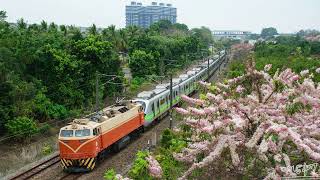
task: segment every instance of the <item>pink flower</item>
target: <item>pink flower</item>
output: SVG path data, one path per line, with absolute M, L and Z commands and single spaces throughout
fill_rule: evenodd
M 118 180 L 132 180 L 129 178 L 123 177 L 122 175 L 118 174 L 114 177 Z
M 162 176 L 162 169 L 160 165 L 157 160 L 152 157 L 153 156 L 148 156 L 149 157 L 146 157 L 147 162 L 148 160 L 148 166 L 149 172 L 151 176 L 157 178 L 161 178 Z
M 203 105 L 204 103 L 204 101 L 203 100 L 191 98 L 185 95 L 181 95 L 182 100 L 188 103 L 198 105 Z
M 213 125 L 209 125 L 209 126 L 204 127 L 200 130 L 207 133 L 212 133 L 213 129 L 214 131 L 214 126 Z
M 218 110 L 218 108 L 212 107 L 206 107 L 208 108 L 204 108 L 204 112 L 209 115 L 210 114 L 216 113 Z
M 199 83 L 202 87 L 209 88 L 211 85 L 211 83 L 208 83 L 203 81 L 199 81 Z
M 206 115 L 205 111 L 203 110 L 191 107 L 189 107 L 189 109 L 191 113 L 191 114 L 195 115 L 202 116 Z
M 186 109 L 176 107 L 175 109 L 179 114 L 186 115 L 190 114 L 189 111 L 185 110 Z
M 238 87 L 237 85 L 236 92 L 238 93 L 242 93 L 245 89 L 240 85 Z
M 304 70 L 300 72 L 300 75 L 303 77 L 307 75 L 308 73 L 309 75 L 309 70 Z
M 285 155 L 285 149 L 295 153 L 304 152 L 309 159 L 320 163 L 320 84 L 313 82 L 313 79 L 309 77 L 304 77 L 303 82 L 299 81 L 300 76 L 290 69 L 281 72 L 278 70 L 272 78 L 268 73 L 272 65 L 267 65 L 264 71 L 257 71 L 253 62 L 248 68 L 245 75 L 226 81 L 222 84 L 217 85 L 222 88 L 212 93 L 208 93 L 206 100 L 200 100 L 184 96 L 181 98 L 192 105 L 200 105 L 201 107 L 189 107 L 188 109 L 176 108 L 177 111 L 186 116 L 184 123 L 190 127 L 190 136 L 186 137 L 188 146 L 183 149 L 181 153 L 173 153 L 175 159 L 190 163 L 190 167 L 183 175 L 180 179 L 187 179 L 193 170 L 210 165 L 215 161 L 219 161 L 223 162 L 225 157 L 220 154 L 226 150 L 234 166 L 239 169 L 246 168 L 240 160 L 246 159 L 241 151 L 243 150 L 252 152 L 252 156 L 263 161 L 268 161 L 270 157 L 274 157 L 277 163 L 271 167 L 266 167 L 269 172 L 266 178 L 280 178 L 280 176 L 290 176 L 295 174 L 287 167 L 291 167 L 290 162 L 291 156 Z M 241 96 L 233 96 L 234 92 L 241 93 L 244 91 L 243 84 L 248 79 L 258 83 L 245 94 Z M 201 152 L 205 156 L 199 163 L 197 157 Z M 210 140 L 205 140 L 203 132 L 210 134 Z M 284 85 L 276 91 L 276 81 Z M 301 76 L 308 76 L 309 71 L 301 71 Z M 296 103 L 305 105 L 300 107 L 293 107 Z M 291 113 L 291 107 L 300 109 Z M 287 146 L 288 142 L 292 142 L 295 146 Z M 320 72 L 320 67 L 316 71 Z M 208 85 L 203 82 L 202 85 Z
M 272 64 L 267 64 L 266 66 L 265 64 L 264 71 L 266 71 L 267 72 L 268 70 L 269 72 L 272 67 Z

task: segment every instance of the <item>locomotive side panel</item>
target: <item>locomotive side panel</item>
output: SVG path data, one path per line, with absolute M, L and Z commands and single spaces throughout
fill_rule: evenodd
M 102 149 L 104 149 L 108 147 L 123 137 L 129 134 L 133 131 L 139 128 L 144 123 L 143 118 L 144 117 L 140 114 L 143 112 L 139 112 L 140 106 L 138 106 L 131 109 L 125 113 L 117 116 L 113 118 L 102 123 L 101 127 L 102 129 L 101 143 Z
M 103 134 L 101 138 L 102 138 L 102 145 L 103 149 L 107 148 L 108 147 L 122 138 L 129 134 L 143 125 L 143 119 L 142 121 L 143 115 L 142 117 L 139 113 L 138 115 L 120 125 L 115 127 L 109 131 Z

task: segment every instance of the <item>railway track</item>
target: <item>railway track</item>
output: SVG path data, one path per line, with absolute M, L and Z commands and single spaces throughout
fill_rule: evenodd
M 14 180 L 24 180 L 29 179 L 33 177 L 38 174 L 39 174 L 43 171 L 60 162 L 60 158 L 59 155 L 56 155 L 49 159 L 37 165 L 36 165 L 30 169 L 11 178 L 9 179 Z

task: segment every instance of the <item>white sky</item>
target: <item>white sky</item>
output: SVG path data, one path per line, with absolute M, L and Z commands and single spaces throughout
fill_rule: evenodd
M 279 32 L 296 32 L 300 30 L 309 28 L 320 30 L 320 0 L 195 0 L 160 0 L 159 2 L 171 3 L 178 8 L 178 22 L 187 24 L 191 28 L 195 27 L 206 26 L 212 29 L 221 30 L 247 30 L 255 32 L 260 32 L 263 27 L 268 27 L 272 26 L 277 28 Z M 125 27 L 125 5 L 129 4 L 130 0 L 0 0 L 0 10 L 7 10 L 8 21 L 13 22 L 22 17 L 29 23 L 38 23 L 42 20 L 59 24 L 64 24 L 88 27 L 94 23 L 99 27 L 105 27 L 113 24 L 119 27 Z M 145 4 L 151 4 L 152 0 L 139 0 Z

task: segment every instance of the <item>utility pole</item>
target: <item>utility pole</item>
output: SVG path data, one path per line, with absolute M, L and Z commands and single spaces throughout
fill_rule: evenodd
M 96 70 L 96 84 L 95 82 L 96 88 L 96 102 L 95 109 L 97 113 L 99 110 L 99 80 L 98 73 Z
M 214 47 L 213 43 L 211 46 L 211 54 L 213 58 L 214 51 L 213 53 Z
M 164 74 L 164 59 L 162 58 L 160 58 L 160 76 L 163 76 Z M 162 77 L 161 80 L 161 84 L 163 80 L 163 79 Z
M 170 116 L 170 121 L 169 128 L 172 129 L 173 124 L 172 113 L 173 99 L 173 88 L 172 75 L 172 71 L 170 74 L 170 112 L 169 110 Z
M 209 83 L 210 79 L 209 81 L 210 77 L 209 64 L 210 58 L 208 56 L 207 61 L 207 74 L 208 78 L 207 80 Z

